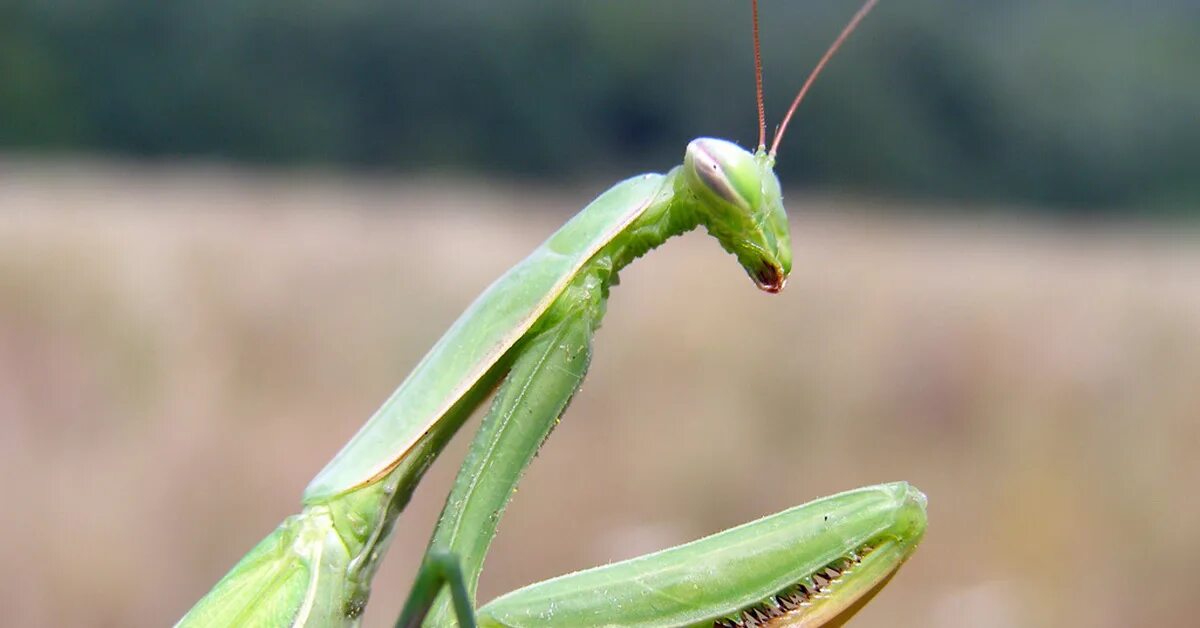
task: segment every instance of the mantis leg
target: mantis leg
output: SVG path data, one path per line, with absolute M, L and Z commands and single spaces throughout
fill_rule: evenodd
M 462 628 L 476 628 L 472 598 L 468 595 L 459 560 L 454 555 L 437 552 L 431 552 L 426 556 L 397 624 L 397 628 L 418 628 L 437 598 L 444 584 L 449 588 L 456 616 Z
M 564 411 L 585 375 L 591 354 L 591 340 L 597 319 L 598 291 L 587 290 L 590 299 L 577 300 L 557 322 L 527 339 L 474 440 L 441 516 L 428 550 L 425 569 L 447 571 L 442 563 L 448 555 L 457 560 L 467 600 L 473 607 L 478 577 L 499 520 L 523 472 Z M 449 601 L 443 596 L 431 613 L 429 625 L 439 626 L 451 623 Z M 445 578 L 453 591 L 455 584 L 451 578 Z
M 432 550 L 427 556 L 397 627 L 419 627 L 446 585 L 460 626 L 471 628 L 536 628 L 604 625 L 644 628 L 783 626 L 842 626 L 890 580 L 920 542 L 926 526 L 925 495 L 907 483 L 899 482 L 857 489 L 830 496 L 679 546 L 627 560 L 550 579 L 501 596 L 476 611 L 467 592 L 466 580 L 456 556 Z M 452 620 L 448 614 L 444 619 L 433 618 L 429 623 L 440 626 Z

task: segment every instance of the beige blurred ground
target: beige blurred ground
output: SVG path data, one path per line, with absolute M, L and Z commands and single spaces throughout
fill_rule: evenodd
M 886 218 L 880 207 L 792 198 L 797 269 L 782 296 L 761 295 L 713 243 L 695 234 L 672 243 L 622 274 L 585 388 L 533 467 L 505 519 L 481 587 L 484 599 L 529 581 L 680 542 L 819 496 L 868 483 L 907 478 L 929 494 L 931 527 L 916 557 L 855 626 L 1195 626 L 1200 515 L 1200 238 L 1168 229 L 1034 225 L 994 219 Z M 175 619 L 298 503 L 303 486 L 385 397 L 471 298 L 600 189 L 536 189 L 295 174 L 249 174 L 202 167 L 157 168 L 0 162 L 0 466 L 6 499 L 0 522 L 0 609 L 11 626 L 161 626 Z M 390 626 L 466 441 L 460 436 L 406 512 L 366 616 L 371 626 Z

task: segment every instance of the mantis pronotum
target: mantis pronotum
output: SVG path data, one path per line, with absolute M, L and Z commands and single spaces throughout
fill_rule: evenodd
M 602 194 L 477 299 L 353 439 L 308 485 L 302 512 L 289 518 L 236 565 L 181 621 L 181 625 L 341 626 L 357 624 L 394 522 L 426 470 L 458 428 L 498 385 L 498 390 L 448 498 L 399 625 L 518 626 L 743 626 L 747 625 L 814 626 L 845 621 L 880 589 L 914 550 L 925 529 L 924 495 L 904 482 L 868 487 L 818 500 L 676 548 L 531 585 L 474 609 L 476 584 L 499 519 L 521 475 L 580 386 L 590 360 L 593 334 L 603 318 L 610 287 L 623 267 L 671 237 L 702 225 L 742 266 L 757 286 L 770 293 L 782 290 L 791 269 L 789 228 L 773 164 L 787 122 L 824 64 L 876 2 L 869 0 L 842 32 L 800 90 L 767 151 L 757 32 L 757 1 L 752 2 L 759 116 L 759 146 L 754 154 L 724 140 L 701 138 L 688 144 L 683 164 L 664 174 L 646 174 L 627 179 Z

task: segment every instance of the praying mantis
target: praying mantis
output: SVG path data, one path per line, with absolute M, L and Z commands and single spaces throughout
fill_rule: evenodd
M 303 511 L 290 517 L 248 553 L 177 625 L 182 626 L 357 626 L 393 526 L 428 467 L 471 413 L 496 391 L 437 524 L 398 626 L 759 626 L 841 625 L 879 591 L 914 551 L 926 527 L 925 496 L 905 482 L 861 488 L 811 502 L 675 548 L 533 584 L 474 609 L 476 584 L 499 520 L 521 476 L 581 385 L 592 355 L 592 340 L 620 270 L 669 238 L 701 226 L 732 254 L 758 287 L 773 294 L 784 288 L 792 264 L 789 227 L 773 162 L 792 113 L 830 57 L 877 1 L 869 0 L 851 20 L 805 82 L 767 149 L 756 0 L 752 0 L 760 142 L 754 154 L 724 140 L 703 137 L 688 144 L 683 163 L 665 174 L 635 175 L 603 193 L 477 298 L 374 415 L 306 488 Z

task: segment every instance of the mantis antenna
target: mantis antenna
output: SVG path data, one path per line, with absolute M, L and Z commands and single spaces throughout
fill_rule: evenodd
M 859 24 L 874 7 L 879 0 L 867 0 L 853 17 L 819 61 L 803 84 L 775 133 L 769 154 L 773 158 L 776 154 L 782 138 L 795 111 L 820 73 L 839 48 Z M 765 145 L 765 134 L 762 93 L 761 63 L 759 59 L 758 25 L 757 14 L 757 0 L 752 0 L 752 11 L 754 18 L 754 36 L 760 120 L 760 147 Z
M 759 131 L 758 142 L 758 151 L 764 151 L 766 147 L 766 125 L 763 89 L 763 78 L 760 45 L 758 9 L 758 0 L 752 0 L 752 15 L 754 56 L 756 87 L 756 95 Z

